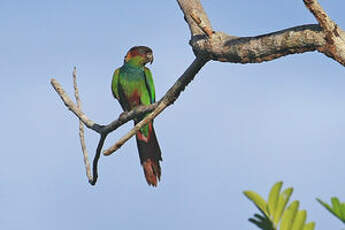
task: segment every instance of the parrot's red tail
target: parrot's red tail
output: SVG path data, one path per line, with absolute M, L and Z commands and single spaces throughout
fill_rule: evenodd
M 144 171 L 145 177 L 148 184 L 154 186 L 155 188 L 158 184 L 159 179 L 160 181 L 161 171 L 160 165 L 159 161 L 150 159 L 146 159 L 142 164 Z
M 149 185 L 156 187 L 160 178 L 161 174 L 161 170 L 159 161 L 162 161 L 161 155 L 161 151 L 155 133 L 152 123 L 148 123 L 148 137 L 144 136 L 140 131 L 137 132 L 136 137 L 139 154 L 140 160 L 143 167 L 146 180 Z

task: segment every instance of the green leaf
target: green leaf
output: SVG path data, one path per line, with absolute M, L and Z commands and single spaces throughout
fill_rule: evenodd
M 303 229 L 304 230 L 314 230 L 315 226 L 315 222 L 311 222 L 307 224 L 306 224 Z
M 286 210 L 283 215 L 280 226 L 280 230 L 291 230 L 292 226 L 294 222 L 295 217 L 297 213 L 299 205 L 299 202 L 297 201 L 293 201 L 290 205 Z
M 266 202 L 260 195 L 253 191 L 243 191 L 244 195 L 255 204 L 262 213 L 268 217 L 269 217 L 269 215 L 267 209 L 267 204 Z
M 264 230 L 276 230 L 273 226 L 271 221 L 264 215 L 262 216 L 258 214 L 254 214 L 254 218 L 249 218 L 249 222 L 250 222 L 256 225 L 260 228 Z
M 285 208 L 293 191 L 293 188 L 287 188 L 279 195 L 278 204 L 276 208 L 276 210 L 273 216 L 273 223 L 277 226 L 279 222 Z
M 307 215 L 307 214 L 306 210 L 300 210 L 302 211 L 298 211 L 291 229 L 294 230 L 303 230 L 303 226 L 304 227 Z
M 342 214 L 342 221 L 345 222 L 345 203 L 341 203 L 340 205 L 340 209 Z
M 325 202 L 318 198 L 316 198 L 317 201 L 329 211 L 333 214 L 336 215 L 331 207 Z
M 269 194 L 268 203 L 268 210 L 271 217 L 273 217 L 273 215 L 275 212 L 276 208 L 278 204 L 279 195 L 283 182 L 281 181 L 279 182 L 277 182 L 272 188 Z
M 332 196 L 331 201 L 333 208 L 333 210 L 336 215 L 342 219 L 343 219 L 342 213 L 341 210 L 341 205 L 337 197 L 333 197 Z
M 340 204 L 339 199 L 338 201 L 337 197 L 336 199 L 334 199 L 335 197 L 331 198 L 331 199 L 333 206 L 332 208 L 329 204 L 328 204 L 322 201 L 321 199 L 317 198 L 317 201 L 323 206 L 331 213 L 336 217 L 341 220 L 341 221 L 345 223 L 345 218 L 342 216 L 345 216 L 343 213 L 345 213 L 345 204 Z M 338 210 L 335 209 L 335 205 L 338 209 Z M 336 204 L 338 203 L 339 202 L 339 204 Z

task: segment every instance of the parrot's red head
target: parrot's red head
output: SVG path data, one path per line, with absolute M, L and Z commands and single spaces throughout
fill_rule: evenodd
M 127 53 L 124 60 L 126 62 L 133 62 L 143 66 L 147 63 L 150 62 L 152 65 L 153 60 L 153 56 L 152 49 L 148 48 L 150 47 L 142 46 L 135 46 L 131 48 Z

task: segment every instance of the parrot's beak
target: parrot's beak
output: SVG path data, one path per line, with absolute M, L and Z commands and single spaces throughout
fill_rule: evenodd
M 150 54 L 147 54 L 147 58 L 148 62 L 150 62 L 151 65 L 153 62 L 153 57 L 152 53 L 148 53 Z

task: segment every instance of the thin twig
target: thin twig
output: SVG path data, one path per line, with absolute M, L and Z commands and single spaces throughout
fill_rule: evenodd
M 90 180 L 89 178 L 89 182 L 91 185 L 95 185 L 97 181 L 98 177 L 98 163 L 101 153 L 102 148 L 107 135 L 103 134 L 105 135 L 102 134 L 99 141 L 97 148 L 96 153 L 93 160 L 93 178 Z
M 91 120 L 79 109 L 69 97 L 57 80 L 53 78 L 52 80 L 51 78 L 51 84 L 55 90 L 61 98 L 64 103 L 68 109 L 74 113 L 87 127 L 96 131 L 97 132 L 99 132 L 99 128 L 97 124 Z
M 83 155 L 84 165 L 85 163 L 86 174 L 90 182 L 91 181 L 93 180 L 91 172 L 89 159 L 88 157 L 88 153 L 86 147 L 84 133 L 84 127 L 83 123 L 79 118 L 79 133 L 80 141 L 82 149 Z M 82 106 L 81 101 L 79 95 L 79 91 L 77 85 L 77 76 L 76 67 L 74 67 L 73 72 L 73 77 L 74 93 L 76 100 L 78 109 L 81 111 L 82 111 Z

